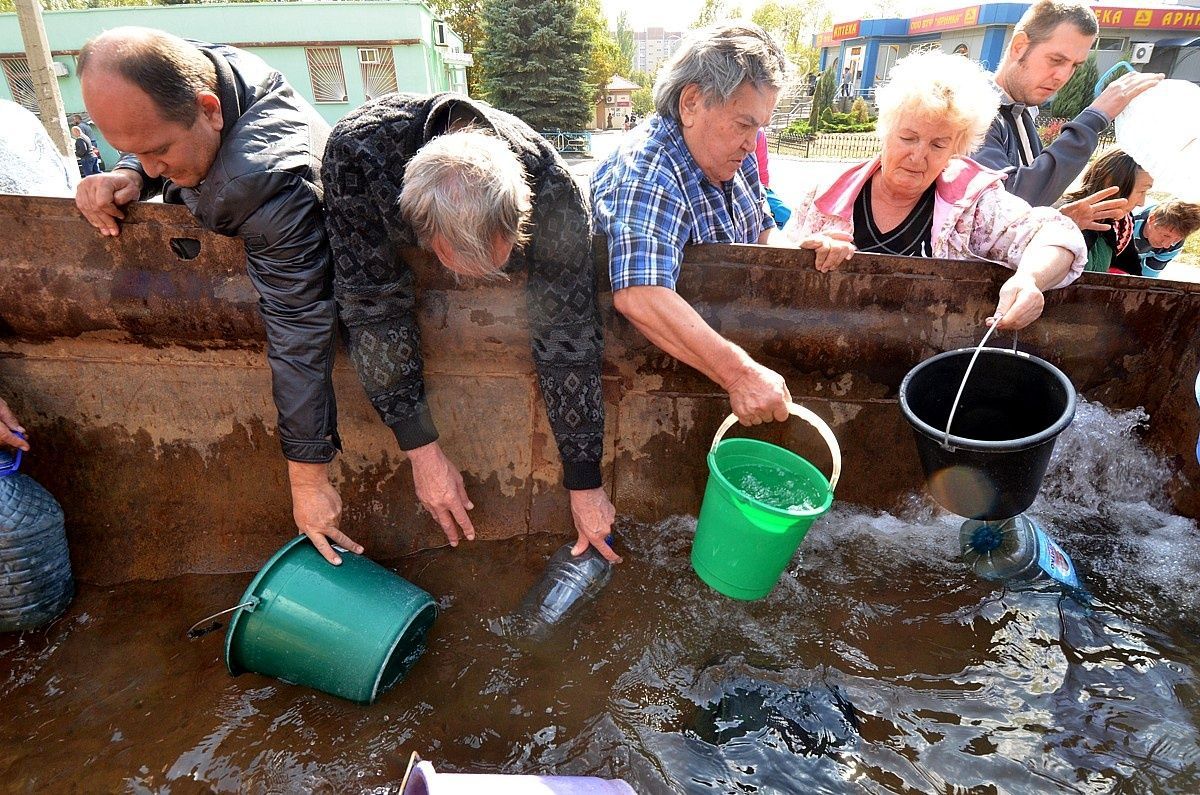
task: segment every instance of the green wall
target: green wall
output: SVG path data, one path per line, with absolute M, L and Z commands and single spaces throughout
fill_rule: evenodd
M 297 93 L 313 103 L 318 112 L 332 124 L 365 100 L 356 48 L 391 46 L 399 91 L 422 93 L 450 90 L 456 82 L 464 84 L 461 66 L 446 66 L 441 55 L 448 50 L 462 52 L 461 40 L 450 31 L 448 48 L 433 46 L 435 15 L 422 0 L 380 2 L 326 2 L 222 4 L 103 8 L 42 13 L 54 60 L 63 64 L 69 73 L 57 80 L 67 114 L 84 111 L 75 65 L 75 54 L 89 38 L 107 29 L 128 25 L 157 28 L 190 38 L 239 46 L 258 55 L 285 75 Z M 335 41 L 340 49 L 348 99 L 342 103 L 314 103 L 305 50 L 305 46 L 331 46 Z M 0 14 L 0 56 L 25 54 L 16 14 Z M 102 140 L 101 147 L 110 166 L 116 160 L 116 153 Z M 12 99 L 7 80 L 0 79 L 0 97 Z M 417 40 L 410 44 L 385 45 L 385 42 Z

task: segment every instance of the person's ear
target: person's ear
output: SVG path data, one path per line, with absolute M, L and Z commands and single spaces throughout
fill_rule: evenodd
M 433 234 L 429 241 L 429 247 L 443 266 L 454 271 L 450 264 L 456 262 L 456 253 L 443 236 L 439 234 Z
M 705 98 L 698 84 L 687 84 L 681 93 L 679 103 L 679 113 L 681 126 L 686 128 L 694 125 L 696 118 L 704 106 Z
M 1027 34 L 1023 31 L 1014 34 L 1009 49 L 1011 57 L 1015 60 L 1019 60 L 1023 56 L 1030 46 L 1030 40 Z
M 214 131 L 219 132 L 223 129 L 224 122 L 221 104 L 216 94 L 210 91 L 201 91 L 196 101 L 206 125 Z

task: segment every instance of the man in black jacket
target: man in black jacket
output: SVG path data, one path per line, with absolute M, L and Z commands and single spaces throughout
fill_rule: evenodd
M 442 451 L 426 400 L 418 328 L 414 312 L 414 277 L 402 247 L 419 245 L 432 251 L 446 268 L 460 275 L 487 278 L 508 267 L 525 269 L 534 363 L 563 466 L 563 485 L 568 491 L 578 539 L 573 551 L 579 555 L 591 545 L 612 562 L 620 560 L 605 542 L 616 514 L 602 486 L 600 466 L 604 423 L 600 375 L 602 340 L 591 255 L 589 213 L 581 191 L 557 153 L 542 136 L 515 117 L 459 95 L 420 96 L 391 93 L 348 114 L 332 131 L 322 164 L 327 226 L 333 256 L 338 313 L 348 329 L 351 357 L 371 401 L 411 461 L 417 497 L 441 525 L 452 545 L 475 534 L 467 511 L 472 507 L 457 466 Z
M 278 416 L 278 433 L 288 466 L 295 522 L 331 563 L 341 562 L 329 541 L 360 553 L 362 548 L 338 530 L 342 503 L 328 476 L 327 466 L 340 446 L 331 376 L 336 324 L 328 246 L 321 214 L 320 159 L 329 128 L 312 107 L 295 94 L 282 75 L 253 55 L 225 46 L 189 42 L 158 30 L 120 27 L 93 38 L 81 50 L 77 66 L 86 107 L 108 142 L 127 154 L 111 172 L 83 179 L 76 194 L 77 206 L 102 235 L 117 235 L 124 205 L 162 193 L 166 201 L 186 204 L 204 228 L 244 240 L 250 277 L 259 293 Z

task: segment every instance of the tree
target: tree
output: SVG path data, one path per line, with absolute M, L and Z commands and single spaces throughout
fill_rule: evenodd
M 592 91 L 592 103 L 602 99 L 609 81 L 616 74 L 627 74 L 628 70 L 623 63 L 619 44 L 607 27 L 607 21 L 599 0 L 579 0 L 579 9 L 577 22 L 588 42 L 589 62 L 586 80 Z
M 819 51 L 811 45 L 813 31 L 828 29 L 830 22 L 830 14 L 825 8 L 823 0 L 766 0 L 751 14 L 751 20 L 776 38 L 780 43 L 797 74 L 806 74 L 817 69 L 819 62 Z
M 579 129 L 592 117 L 591 91 L 587 81 L 590 42 L 585 29 L 579 25 L 579 0 L 484 0 L 482 14 L 484 41 L 476 54 L 481 66 L 483 93 L 492 104 L 515 114 L 535 129 Z
M 705 0 L 704 5 L 699 14 L 690 27 L 696 29 L 706 28 L 716 24 L 741 17 L 742 13 L 740 6 L 733 4 L 728 0 Z
M 634 91 L 631 96 L 631 100 L 633 108 L 638 117 L 642 118 L 654 112 L 654 106 L 653 93 L 651 88 L 645 87 Z
M 810 115 L 810 127 L 814 132 L 818 132 L 820 128 L 821 113 L 831 108 L 836 90 L 836 77 L 834 68 L 830 67 L 822 73 L 815 86 Z
M 1057 118 L 1072 119 L 1092 102 L 1094 87 L 1098 79 L 1098 71 L 1095 56 L 1090 56 L 1075 72 L 1069 80 L 1062 86 L 1050 108 L 1050 115 Z
M 461 38 L 465 52 L 475 54 L 482 47 L 485 37 L 482 26 L 482 12 L 483 0 L 429 0 L 432 9 L 442 16 L 453 32 Z M 468 95 L 479 96 L 481 92 L 481 71 L 478 66 L 467 68 Z
M 620 52 L 620 68 L 617 73 L 624 75 L 629 75 L 633 73 L 636 50 L 635 35 L 629 25 L 627 12 L 623 11 L 618 16 L 616 26 L 615 36 Z

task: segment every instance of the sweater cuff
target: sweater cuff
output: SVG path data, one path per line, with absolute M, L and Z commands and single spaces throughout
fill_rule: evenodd
M 408 451 L 427 445 L 437 440 L 439 435 L 427 406 L 421 404 L 412 417 L 406 418 L 394 423 L 390 426 L 395 435 L 401 450 Z
M 569 490 L 586 490 L 602 487 L 602 482 L 600 462 L 563 462 L 563 486 Z
M 1073 121 L 1082 125 L 1096 133 L 1098 135 L 1104 132 L 1112 122 L 1105 113 L 1095 108 L 1089 106 L 1082 111 Z

